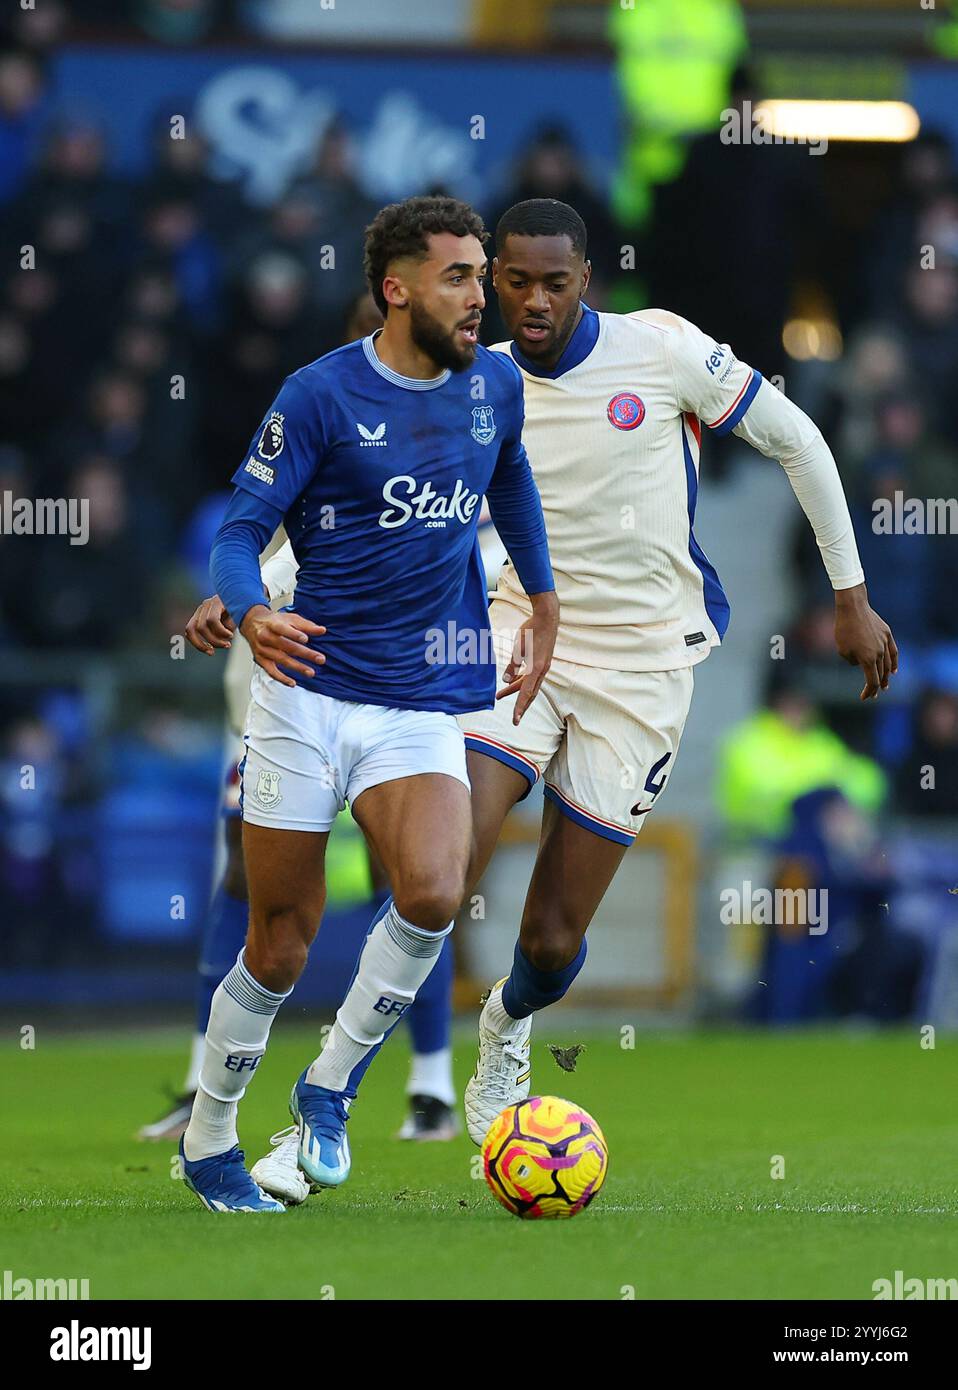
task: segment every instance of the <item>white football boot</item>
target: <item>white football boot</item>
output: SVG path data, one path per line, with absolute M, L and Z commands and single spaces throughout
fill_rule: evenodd
M 298 1166 L 298 1126 L 290 1126 L 270 1137 L 271 1151 L 258 1160 L 250 1171 L 252 1179 L 268 1193 L 288 1205 L 299 1205 L 307 1199 L 312 1189 L 309 1180 Z
M 490 1020 L 490 1003 L 501 1006 L 502 979 L 490 990 L 479 1018 L 479 1048 L 475 1073 L 466 1085 L 464 1101 L 467 1130 L 474 1143 L 480 1147 L 492 1122 L 506 1107 L 519 1103 L 529 1096 L 531 1072 L 530 1057 L 531 1016 L 514 1021 L 508 1033 L 500 1033 Z

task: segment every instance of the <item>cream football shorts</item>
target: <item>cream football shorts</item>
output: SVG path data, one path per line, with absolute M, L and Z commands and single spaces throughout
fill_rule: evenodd
M 242 813 L 245 821 L 270 828 L 306 831 L 328 831 L 345 804 L 375 785 L 417 774 L 440 773 L 456 778 L 469 788 L 463 735 L 454 716 L 440 712 L 412 711 L 341 700 L 300 687 L 286 687 L 256 666 L 252 675 L 245 741 L 246 753 L 242 767 Z
M 537 696 L 517 727 L 512 723 L 515 695 L 499 701 L 493 710 L 459 716 L 467 749 L 494 757 L 528 778 L 529 792 L 541 776 L 545 795 L 564 815 L 590 831 L 624 845 L 631 845 L 672 773 L 691 700 L 694 674 L 691 667 L 655 672 L 623 672 L 554 659 Z M 512 642 L 512 632 L 495 632 L 500 685 Z

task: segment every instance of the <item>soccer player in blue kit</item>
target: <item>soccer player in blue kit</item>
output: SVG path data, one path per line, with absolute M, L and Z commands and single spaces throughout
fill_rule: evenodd
M 215 589 L 255 657 L 243 775 L 243 842 L 249 887 L 250 923 L 245 947 L 213 997 L 197 1098 L 180 1149 L 186 1183 L 212 1211 L 284 1211 L 250 1176 L 237 1140 L 236 1109 L 264 1053 L 272 1020 L 301 973 L 324 906 L 323 860 L 329 829 L 346 800 L 385 869 L 393 893 L 370 930 L 325 1048 L 294 1082 L 290 1105 L 299 1129 L 299 1165 L 315 1186 L 338 1186 L 350 1173 L 346 1115 L 367 1061 L 430 973 L 464 895 L 473 828 L 463 739 L 455 715 L 493 705 L 496 671 L 476 532 L 482 495 L 532 605 L 499 694 L 517 694 L 514 719 L 521 719 L 550 665 L 559 617 L 540 504 L 522 443 L 522 381 L 512 361 L 478 346 L 486 261 L 482 221 L 468 206 L 448 197 L 419 197 L 382 209 L 366 232 L 366 275 L 386 322 L 381 331 L 318 360 L 288 377 L 233 480 L 235 489 L 210 557 Z M 264 602 L 258 557 L 279 525 L 284 523 L 300 566 L 293 610 L 275 614 Z

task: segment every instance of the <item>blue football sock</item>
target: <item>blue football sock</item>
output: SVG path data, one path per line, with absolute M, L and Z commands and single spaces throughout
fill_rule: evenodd
M 451 1001 L 454 967 L 453 951 L 451 938 L 446 938 L 434 968 L 421 987 L 405 1016 L 409 1024 L 414 1052 L 419 1055 L 437 1052 L 449 1046 L 452 1005 Z
M 229 894 L 221 883 L 214 893 L 207 915 L 198 967 L 198 977 L 196 997 L 196 1032 L 204 1034 L 208 1026 L 212 997 L 219 984 L 232 968 L 246 940 L 249 912 L 248 903 Z
M 584 938 L 576 956 L 570 963 L 560 969 L 552 971 L 540 971 L 526 958 L 517 941 L 515 948 L 512 970 L 502 989 L 502 1004 L 506 1012 L 514 1019 L 522 1019 L 562 998 L 566 993 L 585 962 L 587 950 L 586 942 Z

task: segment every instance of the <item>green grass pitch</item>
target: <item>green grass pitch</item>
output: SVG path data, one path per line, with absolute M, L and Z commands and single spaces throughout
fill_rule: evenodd
M 958 1276 L 958 1040 L 940 1039 L 934 1051 L 921 1049 L 918 1028 L 886 1034 L 638 1033 L 633 1051 L 618 1046 L 618 1028 L 577 1034 L 556 1014 L 551 1029 L 539 1022 L 533 1048 L 533 1089 L 574 1099 L 595 1114 L 611 1146 L 610 1176 L 592 1207 L 570 1222 L 521 1222 L 502 1210 L 470 1167 L 475 1150 L 465 1137 L 448 1144 L 404 1145 L 392 1137 L 402 1117 L 408 1044 L 398 1036 L 375 1062 L 349 1124 L 355 1166 L 349 1183 L 279 1217 L 213 1217 L 171 1174 L 173 1145 L 141 1145 L 131 1138 L 139 1124 L 160 1112 L 163 1085 L 180 1077 L 186 1040 L 171 1030 L 69 1037 L 39 1030 L 33 1052 L 9 1039 L 1 1072 L 0 1267 L 19 1277 L 87 1277 L 92 1298 L 580 1299 L 661 1298 L 693 1299 L 870 1298 L 877 1278 Z M 289 1085 L 313 1052 L 318 1028 L 277 1024 L 269 1052 L 241 1107 L 240 1132 L 249 1162 L 260 1155 L 270 1132 L 283 1126 Z M 574 1076 L 557 1070 L 545 1043 L 586 1043 Z M 459 1032 L 455 1051 L 460 1090 L 473 1063 L 471 1034 Z M 784 1158 L 784 1178 L 770 1176 L 775 1155 Z

